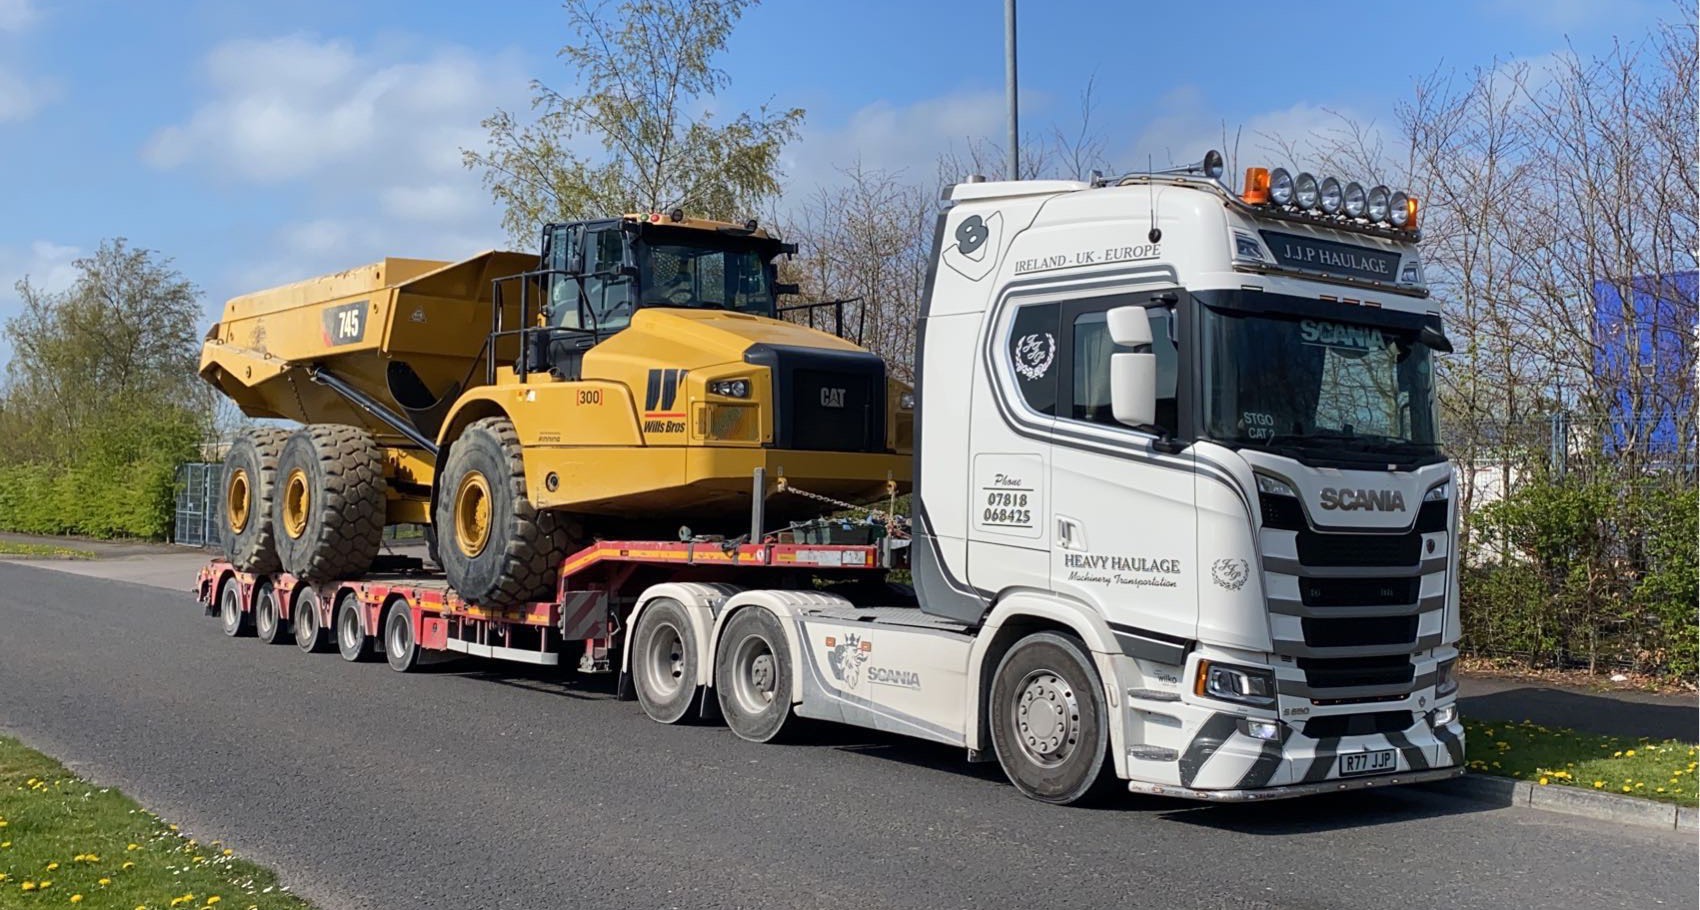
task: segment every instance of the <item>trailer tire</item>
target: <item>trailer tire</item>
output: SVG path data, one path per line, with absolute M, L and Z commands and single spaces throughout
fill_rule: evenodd
M 399 599 L 387 612 L 384 622 L 384 648 L 387 664 L 394 670 L 401 672 L 410 672 L 416 667 L 418 659 L 418 639 L 410 605 Z
M 363 575 L 371 566 L 381 546 L 386 514 L 386 492 L 382 451 L 370 434 L 357 427 L 338 425 L 312 425 L 297 431 L 286 440 L 278 460 L 276 488 L 272 508 L 278 551 L 283 570 L 302 579 L 317 582 Z
M 438 556 L 451 587 L 469 602 L 504 608 L 554 598 L 561 565 L 575 541 L 584 535 L 572 520 L 554 511 L 536 509 L 528 498 L 522 451 L 516 431 L 507 417 L 492 417 L 472 422 L 451 446 L 440 479 L 434 527 L 439 530 Z
M 658 723 L 673 724 L 686 720 L 695 702 L 698 688 L 698 652 L 694 628 L 685 609 L 678 601 L 668 598 L 659 598 L 649 603 L 639 616 L 633 635 L 631 650 L 633 663 L 631 674 L 636 696 L 646 714 Z
M 320 601 L 314 589 L 309 586 L 303 586 L 297 595 L 291 613 L 291 621 L 296 645 L 305 653 L 315 653 L 324 650 L 325 637 L 322 620 Z
M 343 659 L 350 662 L 361 662 L 369 659 L 372 653 L 372 643 L 364 630 L 357 598 L 351 593 L 346 593 L 338 599 L 334 615 L 334 634 L 339 652 Z
M 1098 674 L 1085 648 L 1074 638 L 1053 632 L 1036 632 L 1016 642 L 997 664 L 987 706 L 993 743 L 1000 765 L 1019 792 L 1041 802 L 1068 805 L 1097 800 L 1112 792 L 1117 781 L 1109 758 L 1109 717 Z
M 282 629 L 283 625 L 275 587 L 269 579 L 262 579 L 258 584 L 254 595 L 253 618 L 256 637 L 265 644 L 277 644 L 283 641 Z
M 722 715 L 734 734 L 747 741 L 759 743 L 773 742 L 782 738 L 793 716 L 791 697 L 793 673 L 787 641 L 779 621 L 772 613 L 758 606 L 739 610 L 726 624 L 720 636 L 714 677 L 715 689 Z
M 221 478 L 223 508 L 219 525 L 221 548 L 227 560 L 238 570 L 255 573 L 275 573 L 280 567 L 272 515 L 272 502 L 280 453 L 290 433 L 281 429 L 260 427 L 251 429 L 234 440 L 224 459 Z
M 219 609 L 221 628 L 226 636 L 235 637 L 253 634 L 252 616 L 242 609 L 241 583 L 234 575 L 229 575 L 220 583 L 219 594 Z

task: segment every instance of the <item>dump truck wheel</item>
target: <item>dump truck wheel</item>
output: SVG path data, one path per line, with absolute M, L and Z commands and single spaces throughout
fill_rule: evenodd
M 368 432 L 351 426 L 317 425 L 301 429 L 288 438 L 278 459 L 272 511 L 278 554 L 284 571 L 315 583 L 360 575 L 369 569 L 380 548 L 385 520 L 385 485 L 381 450 Z
M 441 476 L 435 523 L 440 561 L 450 584 L 462 597 L 473 603 L 505 607 L 554 598 L 559 569 L 576 537 L 582 536 L 571 519 L 550 511 L 536 509 L 528 500 L 521 448 L 512 423 L 505 418 L 488 418 L 472 423 L 453 443 Z
M 280 567 L 272 520 L 272 499 L 279 456 L 290 432 L 272 428 L 253 428 L 233 442 L 224 460 L 221 482 L 223 497 L 220 526 L 220 541 L 224 555 L 231 564 L 241 571 L 256 573 L 276 572 Z

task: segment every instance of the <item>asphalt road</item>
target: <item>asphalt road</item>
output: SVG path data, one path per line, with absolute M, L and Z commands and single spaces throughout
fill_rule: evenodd
M 296 891 L 328 908 L 501 907 L 775 908 L 1150 908 L 1695 907 L 1699 872 L 1693 835 L 1620 827 L 1526 809 L 1494 809 L 1429 790 L 1407 789 L 1243 807 L 1198 807 L 1182 802 L 1132 798 L 1105 810 L 1062 810 L 1024 800 L 999 779 L 995 765 L 966 765 L 955 750 L 838 728 L 824 729 L 808 746 L 750 746 L 718 727 L 667 728 L 649 722 L 634 704 L 614 702 L 608 683 L 472 661 L 442 665 L 418 675 L 224 637 L 187 594 L 0 563 L 0 726 L 103 784 L 117 785 L 197 838 L 218 839 L 277 870 Z

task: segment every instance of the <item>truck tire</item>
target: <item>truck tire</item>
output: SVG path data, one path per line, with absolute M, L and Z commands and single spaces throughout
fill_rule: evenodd
M 253 621 L 256 637 L 265 644 L 276 644 L 283 641 L 280 607 L 274 586 L 269 579 L 263 579 L 258 583 L 253 608 Z
M 222 631 L 226 636 L 235 637 L 252 634 L 253 630 L 250 614 L 242 609 L 241 584 L 234 575 L 225 578 L 219 588 L 219 611 Z
M 280 567 L 272 519 L 272 501 L 279 456 L 290 432 L 280 429 L 261 427 L 248 430 L 233 442 L 224 459 L 220 488 L 223 492 L 223 506 L 220 524 L 220 543 L 224 556 L 238 570 L 255 573 L 275 573 Z
M 693 624 L 682 605 L 670 598 L 658 598 L 645 608 L 637 621 L 631 645 L 632 660 L 631 675 L 636 696 L 646 714 L 658 723 L 678 724 L 689 714 L 698 690 L 697 646 Z
M 1084 647 L 1076 639 L 1053 632 L 1037 632 L 1016 642 L 1000 661 L 994 674 L 988 707 L 993 745 L 1002 769 L 1022 794 L 1043 802 L 1067 805 L 1097 800 L 1111 793 L 1117 783 L 1109 757 L 1109 717 L 1097 671 Z
M 325 639 L 319 598 L 311 586 L 303 586 L 297 595 L 291 614 L 291 621 L 296 644 L 304 653 L 314 653 L 324 650 L 323 644 Z
M 369 569 L 381 546 L 386 510 L 382 452 L 368 432 L 352 426 L 316 425 L 300 429 L 288 438 L 278 459 L 276 488 L 272 512 L 282 570 L 308 581 L 319 582 L 362 575 Z
M 399 672 L 409 672 L 416 667 L 418 658 L 418 640 L 411 609 L 406 602 L 398 599 L 387 612 L 384 623 L 384 649 L 387 662 L 391 668 Z
M 741 610 L 728 621 L 721 634 L 715 669 L 715 688 L 722 715 L 733 733 L 746 741 L 764 743 L 780 740 L 793 716 L 791 700 L 793 671 L 786 639 L 779 620 L 770 612 L 757 606 Z
M 333 614 L 333 632 L 339 652 L 343 659 L 350 662 L 361 662 L 369 659 L 373 650 L 371 640 L 364 630 L 357 598 L 350 591 L 339 598 Z
M 459 595 L 474 604 L 509 607 L 555 598 L 559 569 L 580 531 L 570 519 L 552 511 L 536 509 L 528 499 L 521 447 L 511 421 L 499 417 L 474 421 L 453 443 L 442 472 L 434 525 L 438 532 L 438 556 L 448 580 Z

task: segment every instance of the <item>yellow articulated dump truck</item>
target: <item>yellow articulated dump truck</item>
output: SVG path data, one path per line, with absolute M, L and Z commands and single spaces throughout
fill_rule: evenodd
M 295 420 L 300 429 L 254 428 L 232 444 L 224 466 L 223 544 L 230 561 L 245 572 L 283 571 L 313 581 L 357 576 L 371 568 L 386 524 L 425 523 L 449 583 L 468 601 L 505 607 L 551 596 L 563 557 L 599 537 L 669 537 L 685 522 L 711 527 L 749 517 L 755 496 L 775 521 L 819 513 L 818 503 L 753 481 L 758 472 L 838 501 L 869 502 L 909 487 L 913 413 L 909 387 L 888 379 L 881 359 L 848 340 L 782 319 L 774 259 L 795 249 L 755 226 L 689 219 L 677 211 L 547 226 L 539 255 L 491 251 L 457 263 L 398 258 L 232 299 L 205 338 L 199 372 L 251 417 Z

